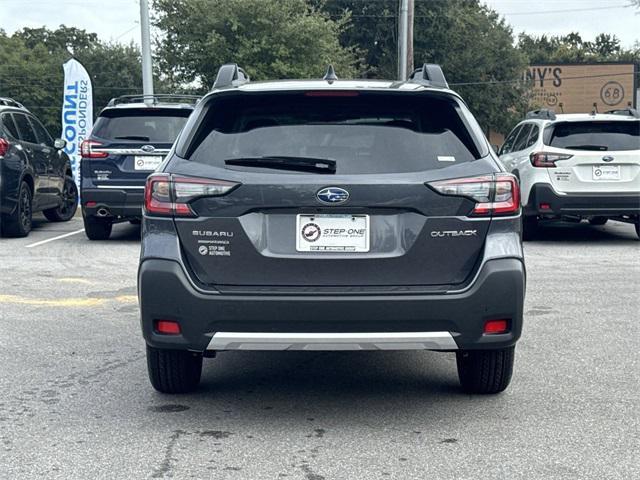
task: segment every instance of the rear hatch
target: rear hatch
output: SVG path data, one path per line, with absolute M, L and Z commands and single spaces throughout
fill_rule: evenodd
M 468 217 L 475 204 L 470 198 L 444 195 L 427 185 L 431 181 L 491 174 L 497 170 L 477 124 L 462 103 L 452 95 L 346 91 L 324 92 L 309 91 L 272 94 L 240 93 L 214 95 L 199 114 L 199 126 L 189 130 L 181 157 L 173 158 L 167 169 L 179 183 L 180 177 L 223 180 L 233 187 L 223 196 L 200 196 L 188 204 L 195 217 L 175 219 L 185 259 L 197 281 L 224 291 L 269 288 L 333 289 L 343 292 L 369 287 L 405 290 L 420 286 L 439 286 L 444 288 L 463 283 L 472 274 L 481 257 L 491 217 Z M 192 187 L 178 187 L 187 192 Z
M 619 120 L 558 122 L 550 125 L 544 132 L 545 151 L 567 157 L 556 161 L 556 168 L 547 168 L 553 186 L 556 191 L 563 193 L 631 193 L 640 191 L 640 121 L 621 119 Z
M 120 108 L 115 107 L 103 110 L 92 131 L 91 139 L 85 145 L 82 157 L 91 159 L 88 173 L 93 179 L 95 185 L 108 185 L 114 188 L 134 186 L 143 186 L 146 178 L 162 162 L 185 123 L 192 110 L 191 108 L 132 107 Z

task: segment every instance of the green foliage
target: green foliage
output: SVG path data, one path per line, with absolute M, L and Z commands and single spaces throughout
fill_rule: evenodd
M 598 35 L 593 42 L 584 41 L 576 31 L 563 36 L 548 36 L 544 35 L 537 37 L 522 33 L 518 36 L 518 47 L 528 58 L 530 64 L 545 63 L 586 62 L 608 62 L 623 61 L 640 63 L 640 46 L 630 49 L 623 49 L 618 38 L 614 35 L 603 33 Z
M 157 57 L 160 68 L 173 84 L 196 83 L 206 92 L 213 83 L 220 64 L 232 62 L 244 66 L 252 79 L 306 78 L 317 78 L 322 76 L 328 64 L 333 64 L 340 77 L 347 78 L 355 75 L 358 58 L 356 50 L 341 46 L 339 41 L 341 32 L 347 27 L 348 15 L 331 20 L 329 16 L 314 9 L 304 0 L 155 0 L 154 4 L 155 14 L 154 23 L 163 33 L 157 44 Z
M 35 114 L 44 124 L 53 136 L 59 136 L 61 127 L 60 122 L 62 99 L 63 75 L 62 64 L 73 55 L 85 66 L 91 78 L 94 89 L 94 111 L 104 107 L 110 98 L 127 93 L 138 93 L 141 88 L 141 71 L 139 49 L 134 45 L 109 44 L 98 41 L 96 34 L 63 25 L 56 30 L 26 28 L 10 36 L 0 29 L 0 95 L 11 97 L 21 102 Z

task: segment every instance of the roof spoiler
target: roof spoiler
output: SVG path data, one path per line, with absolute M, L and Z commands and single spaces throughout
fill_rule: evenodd
M 604 112 L 608 114 L 627 116 L 630 116 L 636 118 L 640 118 L 640 112 L 636 109 L 629 107 L 630 108 L 618 109 L 611 110 Z
M 149 103 L 156 105 L 161 102 L 168 103 L 178 103 L 197 104 L 201 97 L 195 95 L 169 94 L 153 94 L 149 95 L 139 94 L 137 95 L 124 95 L 117 97 L 111 99 L 107 105 L 107 107 L 112 107 L 117 105 L 133 103 L 142 103 L 148 100 L 152 100 Z
M 551 120 L 555 120 L 556 116 L 555 111 L 548 109 L 538 109 L 531 111 L 527 112 L 525 119 L 536 119 Z
M 245 70 L 233 63 L 231 64 L 225 64 L 220 67 L 213 85 L 211 89 L 218 89 L 238 86 L 251 81 Z
M 409 76 L 409 81 L 411 82 L 423 84 L 429 86 L 445 88 L 449 88 L 448 84 L 441 67 L 437 64 L 429 64 L 425 63 L 422 67 L 414 70 Z

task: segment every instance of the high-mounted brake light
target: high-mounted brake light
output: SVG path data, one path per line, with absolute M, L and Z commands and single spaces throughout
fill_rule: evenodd
M 144 209 L 147 214 L 158 216 L 173 216 L 192 217 L 196 216 L 188 203 L 200 197 L 220 196 L 225 195 L 238 186 L 240 183 L 218 180 L 174 176 L 164 173 L 157 173 L 149 176 L 146 183 Z
M 81 158 L 104 158 L 108 157 L 108 153 L 103 151 L 99 151 L 93 150 L 97 147 L 102 146 L 102 143 L 96 141 L 90 140 L 84 140 L 81 144 Z
M 517 179 L 512 174 L 500 174 L 454 179 L 427 183 L 440 194 L 450 196 L 461 196 L 471 199 L 476 203 L 470 215 L 475 216 L 509 215 L 518 213 L 520 206 L 520 192 Z
M 317 91 L 309 91 L 305 93 L 305 96 L 312 97 L 354 97 L 359 96 L 359 91 L 339 90 L 319 90 Z
M 4 156 L 7 152 L 10 146 L 9 142 L 3 138 L 0 138 L 0 156 Z
M 566 160 L 572 158 L 573 155 L 567 154 L 559 154 L 544 152 L 535 152 L 530 154 L 530 160 L 531 164 L 535 167 L 546 168 L 555 168 L 556 166 L 555 162 L 561 160 Z

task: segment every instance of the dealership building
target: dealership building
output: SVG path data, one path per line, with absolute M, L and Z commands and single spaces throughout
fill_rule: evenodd
M 588 113 L 594 111 L 601 113 L 614 109 L 637 108 L 639 92 L 638 85 L 638 66 L 633 63 L 581 63 L 579 64 L 537 64 L 528 67 L 524 74 L 524 78 L 531 86 L 531 103 L 534 108 L 547 108 L 559 113 Z M 496 132 L 490 132 L 490 142 L 495 145 L 501 145 L 504 139 L 503 135 Z

